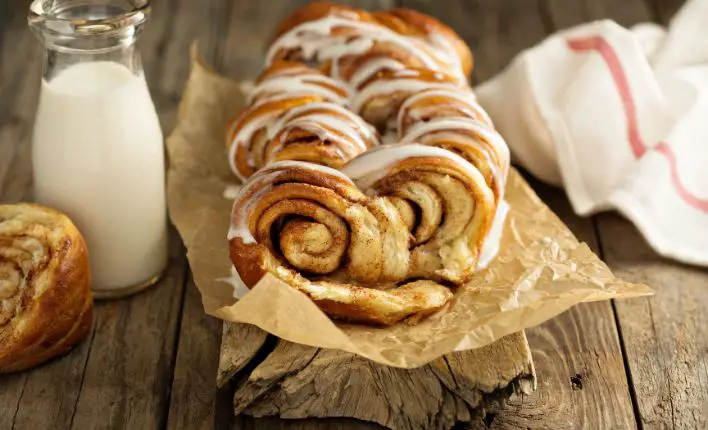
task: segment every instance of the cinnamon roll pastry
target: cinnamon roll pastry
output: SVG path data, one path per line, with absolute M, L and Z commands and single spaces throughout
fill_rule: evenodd
M 375 130 L 357 115 L 346 109 L 331 103 L 322 102 L 302 105 L 292 109 L 274 125 L 270 142 L 265 146 L 263 158 L 264 163 L 268 164 L 274 161 L 289 160 L 308 161 L 339 169 L 346 162 L 378 144 L 378 138 Z
M 392 324 L 406 318 L 428 315 L 444 306 L 452 297 L 452 289 L 463 284 L 478 267 L 484 267 L 496 251 L 507 207 L 503 197 L 509 165 L 509 151 L 484 110 L 480 107 L 467 81 L 473 63 L 469 49 L 452 30 L 428 16 L 402 8 L 372 13 L 329 3 L 313 3 L 299 9 L 284 20 L 268 53 L 269 69 L 262 75 L 251 98 L 251 106 L 236 123 L 231 136 L 232 166 L 241 177 L 250 177 L 234 202 L 229 237 L 231 261 L 247 287 L 252 287 L 268 272 L 305 294 L 333 318 L 377 324 Z M 378 131 L 401 143 L 378 147 Z
M 401 144 L 417 143 L 446 149 L 458 154 L 473 164 L 482 174 L 487 184 L 492 188 L 497 201 L 502 198 L 509 167 L 509 152 L 505 142 L 495 130 L 488 128 L 481 122 L 464 118 L 435 119 L 428 122 L 420 122 L 411 127 L 406 135 L 400 140 Z
M 280 22 L 276 30 L 274 40 L 297 27 L 307 22 L 317 21 L 330 15 L 336 15 L 345 17 L 351 20 L 369 23 L 377 23 L 372 14 L 364 10 L 353 7 L 347 5 L 334 3 L 329 1 L 313 1 L 293 11 Z
M 337 167 L 379 142 L 378 138 L 370 126 L 341 106 L 347 104 L 348 92 L 341 84 L 317 71 L 296 63 L 278 62 L 261 75 L 251 95 L 252 104 L 235 120 L 230 130 L 227 140 L 229 162 L 233 172 L 243 181 L 270 161 L 283 159 L 306 160 Z
M 410 127 L 419 123 L 438 119 L 461 118 L 466 118 L 479 121 L 490 128 L 494 128 L 492 121 L 487 113 L 479 104 L 475 95 L 470 88 L 428 88 L 413 94 L 404 101 L 397 112 L 397 129 L 400 136 L 406 136 Z
M 393 201 L 383 197 L 370 197 L 363 194 L 349 178 L 338 171 L 322 166 L 294 161 L 272 163 L 251 177 L 235 200 L 229 235 L 231 259 L 242 280 L 249 288 L 255 285 L 265 273 L 270 273 L 307 295 L 330 316 L 346 320 L 379 324 L 392 324 L 407 317 L 427 315 L 443 307 L 452 297 L 452 291 L 435 281 L 410 279 L 409 270 L 411 238 L 408 227 Z
M 349 96 L 349 91 L 343 84 L 326 76 L 319 71 L 308 67 L 298 62 L 279 61 L 264 71 L 255 82 L 255 87 L 248 98 L 249 105 L 257 105 L 269 101 L 292 97 L 300 95 L 315 95 L 321 97 L 325 101 L 331 102 L 347 107 Z
M 0 374 L 24 370 L 67 352 L 70 348 L 89 334 L 92 322 L 93 303 L 90 288 L 90 271 L 86 245 L 79 232 L 67 217 L 53 210 L 33 204 L 17 204 L 13 205 L 0 205 Z
M 503 138 L 494 128 L 491 120 L 484 110 L 477 103 L 472 91 L 455 91 L 448 89 L 431 89 L 422 91 L 409 97 L 402 105 L 398 113 L 397 127 L 399 132 L 399 141 L 403 144 L 416 143 L 444 148 L 456 153 L 472 163 L 483 175 L 487 183 L 493 190 L 497 201 L 502 199 L 510 162 L 509 150 Z
M 432 47 L 435 54 L 443 62 L 449 65 L 452 71 L 458 70 L 462 72 L 462 76 L 466 82 L 473 70 L 473 57 L 470 49 L 455 31 L 435 18 L 411 9 L 403 8 L 395 8 L 386 11 L 374 12 L 374 17 L 385 26 L 400 34 L 425 41 L 428 45 Z
M 411 61 L 411 58 L 398 52 L 389 50 L 381 46 L 374 46 L 365 53 L 358 55 L 351 55 L 339 57 L 334 61 L 325 63 L 321 67 L 322 72 L 336 79 L 346 83 L 352 94 L 359 90 L 364 83 L 380 72 L 387 70 L 393 71 L 413 67 L 421 67 L 419 62 Z
M 465 91 L 466 87 L 460 86 L 459 82 L 449 75 L 427 69 L 420 69 L 407 68 L 395 70 L 383 70 L 362 84 L 352 98 L 351 109 L 357 113 L 380 130 L 384 131 L 394 127 L 402 103 L 412 95 L 423 90 L 436 89 L 447 89 L 451 91 Z
M 403 65 L 444 72 L 463 82 L 467 80 L 472 67 L 471 53 L 462 40 L 448 27 L 428 16 L 404 9 L 397 9 L 386 12 L 373 14 L 346 6 L 329 3 L 311 3 L 297 10 L 284 20 L 277 33 L 277 37 L 270 47 L 267 57 L 268 64 L 284 59 L 305 61 L 315 65 L 327 65 L 333 77 L 341 79 L 339 63 L 367 54 L 372 50 L 380 53 L 387 52 L 390 58 L 394 58 Z
M 302 95 L 272 100 L 251 106 L 241 113 L 233 123 L 227 136 L 228 157 L 231 169 L 243 181 L 265 164 L 264 157 L 265 146 L 270 142 L 272 135 L 272 127 L 280 118 L 292 108 L 310 103 L 323 102 L 322 96 L 317 95 Z

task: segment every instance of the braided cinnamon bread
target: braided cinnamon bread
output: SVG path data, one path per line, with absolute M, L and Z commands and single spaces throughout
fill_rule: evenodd
M 233 140 L 237 149 L 232 159 L 241 177 L 251 176 L 234 202 L 229 239 L 232 262 L 247 287 L 253 287 L 265 273 L 271 273 L 312 298 L 328 315 L 346 320 L 389 325 L 406 318 L 427 315 L 443 307 L 451 299 L 454 288 L 463 284 L 475 270 L 486 264 L 498 246 L 499 237 L 489 233 L 498 230 L 505 217 L 504 189 L 509 168 L 509 150 L 466 82 L 473 66 L 470 50 L 452 30 L 428 16 L 404 8 L 372 13 L 330 3 L 312 3 L 292 13 L 283 21 L 267 54 L 268 67 L 252 96 L 253 104 L 234 126 Z M 399 144 L 379 146 L 374 128 Z M 315 76 L 308 91 L 300 77 L 288 84 L 289 76 Z M 329 93 L 337 82 L 347 100 L 338 100 Z M 267 85 L 269 75 L 281 83 Z

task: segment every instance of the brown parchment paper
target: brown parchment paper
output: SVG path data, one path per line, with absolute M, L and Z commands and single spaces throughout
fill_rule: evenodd
M 511 171 L 506 198 L 511 206 L 498 258 L 487 269 L 478 273 L 469 284 L 461 288 L 449 307 L 416 325 L 403 324 L 382 328 L 333 322 L 307 297 L 269 274 L 238 302 L 233 296 L 233 287 L 222 279 L 232 276 L 226 237 L 232 201 L 224 197 L 224 190 L 236 181 L 229 169 L 225 154 L 225 124 L 244 107 L 244 97 L 238 83 L 220 76 L 195 59 L 181 105 L 176 129 L 167 141 L 170 164 L 168 174 L 168 199 L 170 215 L 185 243 L 190 264 L 207 313 L 225 320 L 253 324 L 283 339 L 307 345 L 345 350 L 386 365 L 408 368 L 420 366 L 446 353 L 481 347 L 504 336 L 541 323 L 581 302 L 648 295 L 653 292 L 647 286 L 628 283 L 614 277 L 605 264 L 583 243 L 579 243 L 565 225 L 540 200 L 516 171 Z

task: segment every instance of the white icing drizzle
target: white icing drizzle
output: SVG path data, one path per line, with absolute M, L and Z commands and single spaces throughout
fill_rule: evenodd
M 398 126 L 398 130 L 401 130 L 403 121 L 407 113 L 416 120 L 421 119 L 414 114 L 415 108 L 408 113 L 411 106 L 418 102 L 427 98 L 440 97 L 444 97 L 456 100 L 467 106 L 466 113 L 472 117 L 481 116 L 488 125 L 493 126 L 492 121 L 487 112 L 479 105 L 475 94 L 467 88 L 432 88 L 417 93 L 406 99 L 399 110 L 397 122 Z
M 226 283 L 232 286 L 233 290 L 233 297 L 236 299 L 240 299 L 247 294 L 250 290 L 245 284 L 242 280 L 235 267 L 232 264 L 231 271 L 231 276 L 223 278 L 217 278 L 216 280 Z
M 223 198 L 228 199 L 226 200 L 231 200 L 235 199 L 238 195 L 242 186 L 241 184 L 228 184 L 225 188 L 222 194 Z
M 338 131 L 344 132 L 363 151 L 369 147 L 364 140 L 376 144 L 378 141 L 375 129 L 356 114 L 350 110 L 336 104 L 324 102 L 318 103 L 311 103 L 299 106 L 292 109 L 285 115 L 273 126 L 269 136 L 271 138 L 277 134 L 284 128 L 293 123 L 307 120 L 313 122 L 319 121 L 324 125 L 344 127 Z M 336 115 L 327 115 L 321 112 L 314 114 L 308 114 L 308 112 L 319 111 L 323 110 L 331 111 L 347 119 L 347 121 L 337 118 Z M 341 139 L 333 134 L 331 138 L 335 140 Z
M 504 169 L 499 167 L 493 160 L 490 153 L 490 148 L 469 135 L 456 130 L 450 131 L 446 130 L 429 135 L 423 135 L 417 142 L 428 145 L 427 137 L 435 138 L 458 143 L 475 147 L 485 155 L 480 157 L 475 155 L 472 156 L 479 162 L 487 166 L 492 172 L 493 182 L 488 185 L 495 185 L 501 197 L 505 183 Z
M 316 73 L 299 73 L 301 74 L 288 73 L 278 74 L 268 78 L 256 86 L 250 95 L 248 101 L 250 105 L 254 100 L 258 100 L 258 104 L 271 100 L 276 97 L 286 93 L 290 96 L 297 93 L 318 95 L 328 100 L 341 105 L 347 105 L 348 101 L 348 89 L 335 80 L 323 75 Z M 331 88 L 336 88 L 339 92 L 336 91 Z M 344 93 L 343 97 L 340 93 Z
M 454 134 L 461 135 L 460 131 L 467 130 L 473 134 L 478 135 L 492 146 L 499 159 L 504 177 L 508 172 L 510 155 L 509 150 L 504 140 L 499 133 L 490 129 L 479 121 L 467 118 L 442 118 L 427 122 L 421 122 L 417 123 L 411 127 L 406 135 L 402 137 L 400 142 L 403 144 L 416 142 L 426 135 L 431 133 L 446 132 Z M 474 140 L 471 142 L 486 151 L 488 149 Z M 498 182 L 502 184 L 505 182 Z
M 482 247 L 478 260 L 477 270 L 485 269 L 498 254 L 500 248 L 504 230 L 505 221 L 510 208 L 509 204 L 505 200 L 501 200 L 498 205 L 493 222 Z
M 311 96 L 313 95 L 312 92 L 302 91 L 289 91 L 279 93 L 269 94 L 267 97 L 257 98 L 252 105 L 249 106 L 250 109 L 254 109 L 264 104 L 278 101 L 282 101 L 295 98 Z
M 279 130 L 279 134 L 284 134 L 285 138 L 280 141 L 281 143 L 271 149 L 273 154 L 279 152 L 287 141 L 287 135 L 293 128 L 299 128 L 307 131 L 317 136 L 322 141 L 328 141 L 336 144 L 341 157 L 345 156 L 344 152 L 352 156 L 365 151 L 368 147 L 355 128 L 348 122 L 336 117 L 323 114 L 311 114 L 306 116 L 300 117 L 287 123 L 285 127 Z M 343 132 L 345 136 L 338 134 L 335 130 Z M 349 148 L 353 145 L 356 148 Z
M 349 85 L 353 92 L 355 90 L 363 83 L 373 75 L 383 70 L 402 70 L 406 66 L 397 60 L 385 57 L 376 57 L 366 62 L 357 69 L 352 75 L 349 80 Z M 333 68 L 333 72 L 332 74 L 335 79 L 342 79 L 339 73 L 338 69 Z
M 363 140 L 377 144 L 378 142 L 374 128 L 353 112 L 336 103 L 328 102 L 317 102 L 299 106 L 287 111 L 282 117 L 277 118 L 284 113 L 279 110 L 274 110 L 253 118 L 242 126 L 235 135 L 228 151 L 229 164 L 233 172 L 242 180 L 246 179 L 236 166 L 236 154 L 239 147 L 249 145 L 254 134 L 262 128 L 266 128 L 268 141 L 282 130 L 292 124 L 307 127 L 314 133 L 320 134 L 323 139 L 327 138 L 342 143 L 342 137 L 322 126 L 327 125 L 345 133 L 352 143 L 360 149 L 349 156 L 353 156 L 364 151 L 370 146 Z M 297 118 L 307 112 L 322 109 L 330 110 L 347 118 L 349 123 L 333 116 L 319 115 L 312 115 L 302 118 Z M 248 158 L 249 167 L 256 168 L 252 151 L 249 151 Z
M 442 58 L 444 58 L 446 62 L 452 66 L 453 71 L 457 71 L 456 75 L 463 82 L 467 82 L 462 65 L 461 59 L 455 47 L 449 39 L 433 32 L 427 35 L 428 40 L 434 48 L 433 51 Z
M 426 157 L 445 158 L 455 161 L 470 180 L 474 182 L 480 190 L 484 193 L 485 199 L 489 204 L 493 204 L 494 200 L 493 192 L 478 169 L 468 161 L 453 152 L 440 148 L 416 144 L 399 144 L 382 146 L 368 151 L 355 159 L 342 169 L 342 173 L 350 178 L 364 191 L 372 186 L 378 181 L 387 175 L 390 170 L 400 161 L 414 157 Z
M 423 80 L 406 77 L 375 81 L 366 86 L 360 91 L 354 94 L 351 103 L 351 109 L 357 112 L 361 112 L 364 104 L 374 97 L 379 97 L 400 92 L 405 92 L 412 93 L 431 88 L 460 88 L 456 83 L 444 82 L 431 82 Z
M 229 241 L 235 238 L 241 238 L 244 244 L 251 244 L 256 242 L 254 237 L 248 226 L 248 216 L 252 207 L 259 199 L 264 194 L 273 188 L 273 184 L 291 168 L 300 168 L 318 171 L 325 175 L 334 176 L 346 182 L 352 186 L 354 185 L 349 177 L 337 170 L 324 166 L 306 162 L 285 160 L 272 163 L 264 167 L 255 174 L 244 184 L 234 202 L 232 209 L 231 222 L 227 238 Z
M 238 169 L 236 165 L 236 153 L 240 147 L 249 145 L 254 134 L 259 130 L 265 127 L 268 128 L 282 112 L 279 110 L 275 110 L 254 118 L 250 121 L 244 124 L 238 131 L 231 142 L 228 153 L 229 160 L 229 164 L 232 170 L 243 182 L 246 178 Z M 255 163 L 253 159 L 253 155 L 249 150 L 248 159 L 249 166 L 255 168 Z
M 288 31 L 276 40 L 271 46 L 267 55 L 267 64 L 271 65 L 276 55 L 280 50 L 301 49 L 303 56 L 308 59 L 316 59 L 320 61 L 335 60 L 344 56 L 361 54 L 369 50 L 375 42 L 381 42 L 390 43 L 400 48 L 416 58 L 427 68 L 434 70 L 440 70 L 434 50 L 420 41 L 397 33 L 381 25 L 344 17 L 340 15 L 329 15 L 317 20 L 305 22 Z M 350 31 L 343 34 L 333 35 L 331 31 L 335 28 L 344 28 Z

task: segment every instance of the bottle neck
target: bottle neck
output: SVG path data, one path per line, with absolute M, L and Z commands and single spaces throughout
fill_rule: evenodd
M 117 46 L 110 50 L 90 51 L 89 50 L 81 51 L 74 50 L 70 51 L 54 49 L 50 47 L 45 47 L 43 70 L 43 77 L 46 82 L 50 81 L 68 68 L 79 63 L 92 62 L 110 62 L 119 64 L 125 67 L 133 74 L 137 76 L 143 73 L 142 65 L 139 53 L 134 44 L 127 44 Z
M 73 64 L 88 62 L 109 62 L 121 64 L 136 75 L 143 72 L 135 43 L 145 24 L 150 13 L 150 0 L 104 0 L 100 2 L 81 0 L 35 0 L 31 3 L 28 18 L 29 26 L 45 47 L 44 78 L 49 81 Z

